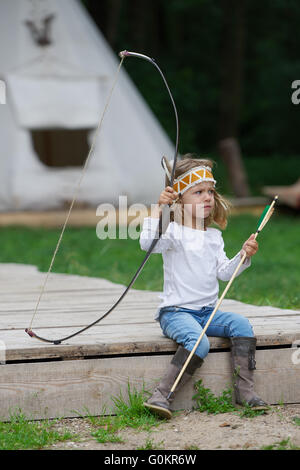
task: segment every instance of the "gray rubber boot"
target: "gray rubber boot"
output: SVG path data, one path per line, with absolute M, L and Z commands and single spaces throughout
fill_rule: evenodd
M 248 404 L 250 406 L 257 409 L 261 409 L 268 408 L 268 405 L 259 397 L 258 397 L 254 391 L 254 371 L 256 368 L 255 354 L 256 348 L 256 337 L 230 337 L 231 345 L 231 355 L 233 371 L 233 378 L 236 403 L 242 405 Z
M 181 346 L 179 346 L 169 365 L 165 374 L 159 384 L 154 391 L 153 395 L 149 399 L 148 401 L 144 403 L 144 406 L 148 408 L 153 412 L 164 418 L 169 419 L 172 417 L 172 413 L 170 409 L 170 406 L 175 397 L 175 393 L 186 383 L 190 380 L 196 369 L 202 365 L 203 361 L 200 357 L 193 355 L 186 369 L 179 382 L 175 391 L 169 396 L 171 389 L 190 353 L 191 352 Z

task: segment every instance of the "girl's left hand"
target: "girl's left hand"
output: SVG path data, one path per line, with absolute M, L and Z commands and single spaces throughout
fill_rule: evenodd
M 253 233 L 249 238 L 243 245 L 241 255 L 242 257 L 245 252 L 248 258 L 254 255 L 258 250 L 258 244 L 254 237 L 256 236 Z

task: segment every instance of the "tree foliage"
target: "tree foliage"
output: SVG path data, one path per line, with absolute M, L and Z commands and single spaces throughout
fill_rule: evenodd
M 213 153 L 218 139 L 222 82 L 225 69 L 231 70 L 232 64 L 222 62 L 222 49 L 230 31 L 225 23 L 224 8 L 229 1 L 234 6 L 238 0 L 103 0 L 82 0 L 116 54 L 123 49 L 133 50 L 154 57 L 166 75 L 178 108 L 181 127 L 181 139 L 180 152 Z M 245 18 L 242 26 L 244 37 L 244 51 L 240 102 L 237 131 L 243 153 L 249 155 L 297 154 L 299 150 L 298 130 L 300 122 L 300 107 L 293 104 L 291 100 L 293 80 L 300 79 L 299 29 L 300 19 L 299 1 L 295 0 L 245 0 Z M 175 133 L 173 118 L 168 97 L 164 92 L 158 75 L 149 70 L 149 65 L 143 61 L 126 61 L 126 69 L 172 138 Z

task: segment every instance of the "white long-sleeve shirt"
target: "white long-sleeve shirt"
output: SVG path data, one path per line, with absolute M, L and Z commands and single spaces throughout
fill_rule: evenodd
M 197 310 L 205 306 L 215 306 L 218 299 L 219 287 L 218 279 L 225 281 L 229 281 L 241 258 L 239 251 L 232 259 L 228 259 L 224 250 L 224 243 L 221 230 L 213 228 L 208 228 L 204 231 L 177 224 L 176 222 L 170 222 L 166 231 L 158 241 L 152 253 L 161 253 L 163 258 L 164 284 L 163 292 L 159 296 L 161 302 L 155 316 L 157 320 L 160 308 L 167 306 L 178 306 Z M 147 251 L 157 233 L 159 218 L 145 217 L 140 238 L 141 249 Z M 247 258 L 240 268 L 237 275 L 244 271 L 251 264 L 251 260 Z

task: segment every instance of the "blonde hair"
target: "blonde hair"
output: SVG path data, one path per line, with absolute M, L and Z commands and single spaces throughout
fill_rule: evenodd
M 204 227 L 206 228 L 214 223 L 222 229 L 225 229 L 227 225 L 227 219 L 230 211 L 231 205 L 229 202 L 214 189 L 214 198 L 215 202 L 213 210 L 209 216 L 204 221 Z M 188 153 L 184 155 L 180 161 L 177 161 L 175 171 L 175 179 L 187 171 L 188 171 L 195 167 L 203 165 L 203 166 L 207 166 L 212 170 L 213 166 L 215 162 L 213 160 L 200 158 L 196 158 L 196 155 Z M 170 220 L 172 221 L 180 219 L 180 223 L 183 223 L 182 204 L 182 194 L 179 197 L 179 209 L 177 204 L 175 204 L 175 209 L 171 211 Z M 170 180 L 166 175 L 165 182 L 165 186 L 170 186 Z M 172 167 L 168 161 L 166 163 L 171 175 Z

